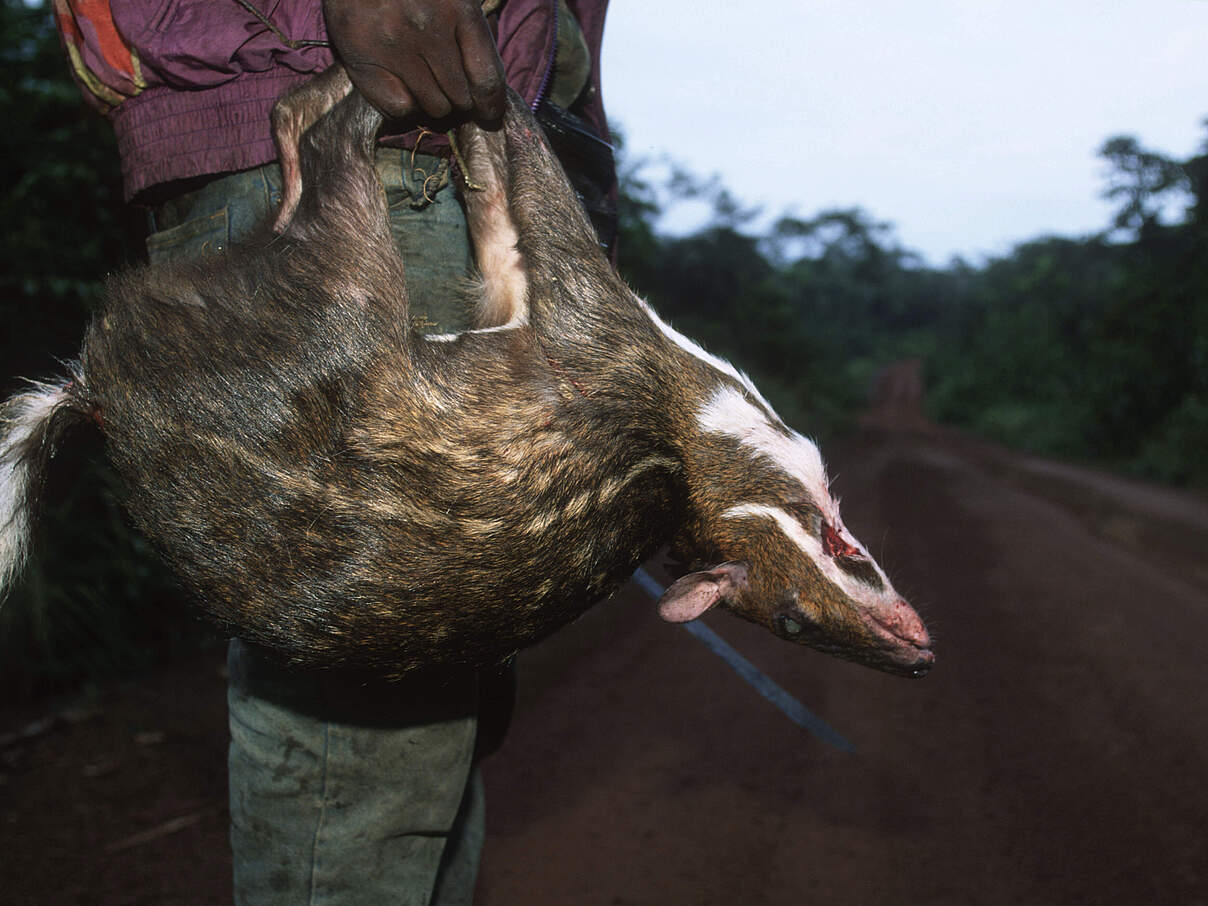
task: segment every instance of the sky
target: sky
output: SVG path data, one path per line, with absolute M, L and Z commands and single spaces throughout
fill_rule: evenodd
M 703 177 L 715 173 L 742 202 L 762 205 L 769 216 L 789 211 L 806 217 L 826 208 L 861 206 L 877 219 L 893 222 L 899 243 L 941 266 L 957 254 L 972 262 L 1009 252 L 1016 243 L 1044 235 L 1081 236 L 1106 228 L 1112 207 L 1101 198 L 1106 168 L 1095 152 L 1110 135 L 1133 134 L 1145 145 L 1180 160 L 1200 150 L 1208 137 L 1208 0 L 926 0 L 919 2 L 812 0 L 611 0 L 602 56 L 604 95 L 610 117 L 621 125 L 630 155 L 669 155 Z M 662 226 L 674 232 L 698 225 L 701 212 L 687 208 L 668 217 Z

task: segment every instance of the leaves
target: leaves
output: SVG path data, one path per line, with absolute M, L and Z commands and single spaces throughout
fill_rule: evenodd
M 1115 229 L 1139 231 L 1156 222 L 1172 194 L 1187 192 L 1190 187 L 1189 179 L 1183 165 L 1155 152 L 1142 148 L 1135 137 L 1122 135 L 1108 139 L 1100 148 L 1099 155 L 1111 165 L 1104 197 L 1121 203 L 1113 222 Z
M 1208 484 L 1208 458 L 1203 457 L 1203 400 L 1208 398 L 1208 154 L 1180 162 L 1145 148 L 1133 137 L 1115 137 L 1100 150 L 1110 166 L 1105 194 L 1122 205 L 1104 235 L 1082 239 L 1051 237 L 1021 243 L 1010 255 L 975 266 L 957 260 L 943 270 L 930 269 L 897 242 L 891 226 L 858 209 L 833 209 L 805 217 L 786 212 L 760 235 L 750 232 L 753 220 L 716 218 L 689 236 L 660 235 L 657 224 L 677 203 L 727 197 L 719 177 L 701 179 L 677 165 L 627 163 L 622 195 L 621 266 L 630 281 L 681 328 L 751 373 L 785 415 L 806 431 L 825 434 L 845 427 L 877 369 L 896 359 L 922 355 L 927 362 L 929 409 L 939 419 L 1036 452 L 1107 464 L 1163 480 Z M 667 172 L 662 184 L 650 176 L 651 169 Z M 1188 201 L 1178 220 L 1177 199 Z

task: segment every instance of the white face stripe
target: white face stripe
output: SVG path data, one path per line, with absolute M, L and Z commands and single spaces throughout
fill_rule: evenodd
M 763 397 L 748 376 L 736 369 L 731 363 L 708 352 L 693 341 L 676 331 L 660 318 L 654 310 L 644 300 L 634 295 L 634 300 L 662 334 L 674 344 L 700 361 L 712 367 L 733 379 L 764 407 L 769 418 L 779 421 L 772 407 Z
M 699 427 L 707 433 L 720 434 L 735 438 L 748 450 L 771 461 L 787 475 L 799 481 L 807 490 L 826 516 L 837 520 L 838 511 L 829 492 L 825 469 L 820 452 L 812 441 L 782 426 L 774 425 L 737 389 L 729 385 L 721 385 L 699 410 L 697 417 Z
M 876 599 L 897 597 L 891 584 L 878 564 L 869 557 L 869 561 L 883 582 L 883 589 L 879 591 L 854 578 L 840 569 L 833 559 L 825 553 L 821 540 L 810 535 L 796 519 L 780 508 L 762 504 L 741 504 L 730 508 L 721 514 L 723 519 L 761 518 L 773 520 L 784 535 L 809 557 L 828 580 L 841 589 L 851 598 L 857 601 L 870 603 Z M 867 550 L 841 526 L 836 526 L 844 539 L 868 558 Z

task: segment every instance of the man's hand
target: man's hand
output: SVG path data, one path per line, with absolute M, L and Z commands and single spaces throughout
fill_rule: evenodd
M 501 118 L 505 107 L 505 79 L 493 38 L 476 0 L 324 0 L 323 4 L 329 37 L 354 86 L 387 116 L 398 118 L 418 112 L 436 120 L 460 111 L 489 121 Z

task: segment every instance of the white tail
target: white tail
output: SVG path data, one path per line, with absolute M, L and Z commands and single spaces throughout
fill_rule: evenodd
M 20 573 L 28 555 L 36 501 L 42 486 L 45 467 L 57 436 L 64 425 L 56 416 L 59 412 L 75 411 L 69 382 L 58 384 L 34 382 L 31 389 L 14 396 L 0 407 L 0 601 Z

